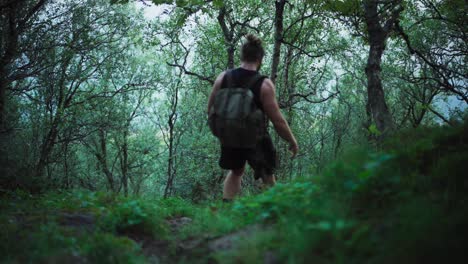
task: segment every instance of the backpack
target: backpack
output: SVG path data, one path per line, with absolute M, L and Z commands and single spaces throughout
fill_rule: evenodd
M 265 116 L 262 110 L 258 108 L 254 100 L 254 95 L 250 88 L 259 80 L 266 77 L 258 74 L 251 78 L 246 87 L 231 87 L 232 83 L 232 71 L 228 71 L 225 76 L 228 87 L 222 88 L 216 92 L 213 104 L 210 109 L 208 123 L 212 133 L 219 139 L 223 147 L 227 147 L 249 149 L 254 149 L 258 141 L 266 133 L 265 122 Z

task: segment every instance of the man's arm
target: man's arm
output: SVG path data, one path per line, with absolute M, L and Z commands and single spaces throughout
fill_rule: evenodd
M 276 131 L 280 136 L 290 144 L 289 149 L 292 153 L 293 157 L 297 154 L 298 148 L 297 142 L 294 136 L 291 131 L 289 126 L 287 122 L 281 113 L 276 98 L 275 91 L 275 87 L 270 79 L 265 79 L 262 84 L 261 89 L 261 100 L 265 113 L 272 122 Z
M 224 79 L 225 72 L 222 72 L 217 78 L 214 83 L 213 86 L 212 91 L 209 97 L 207 111 L 208 115 L 214 100 L 216 92 L 221 88 L 223 77 Z

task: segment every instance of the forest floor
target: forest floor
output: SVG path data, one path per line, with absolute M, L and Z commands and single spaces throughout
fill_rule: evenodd
M 464 168 L 468 159 L 468 125 L 451 128 L 423 128 L 400 133 L 378 148 L 357 148 L 345 153 L 319 175 L 304 176 L 287 183 L 281 183 L 262 193 L 243 197 L 228 205 L 216 200 L 196 205 L 182 198 L 155 199 L 81 190 L 54 191 L 36 196 L 21 190 L 0 192 L 0 263 L 274 263 L 347 263 L 466 263 L 468 248 L 468 182 Z
M 117 231 L 112 236 L 123 238 L 127 238 L 135 243 L 141 249 L 140 253 L 144 256 L 145 262 L 150 263 L 185 263 L 189 262 L 217 263 L 220 262 L 210 256 L 234 250 L 243 241 L 251 239 L 261 229 L 265 229 L 262 225 L 256 224 L 250 225 L 230 233 L 215 236 L 208 233 L 191 236 L 185 236 L 181 235 L 183 229 L 193 224 L 193 219 L 185 216 L 174 216 L 164 220 L 169 232 L 160 238 L 157 234 L 150 234 L 138 226 L 134 226 Z M 92 212 L 75 212 L 54 210 L 21 212 L 3 215 L 4 219 L 8 218 L 8 223 L 14 223 L 20 232 L 14 232 L 14 236 L 7 238 L 11 241 L 23 241 L 28 239 L 26 233 L 37 232 L 38 227 L 50 225 L 55 225 L 61 229 L 61 234 L 69 236 L 88 236 L 101 232 L 98 221 L 99 216 Z M 88 263 L 89 259 L 79 254 L 64 254 L 56 252 L 39 258 L 48 263 Z M 265 252 L 264 263 L 279 263 L 277 258 L 273 252 Z M 116 259 L 110 259 L 109 263 L 122 262 Z M 214 212 L 218 209 L 211 206 L 210 210 Z M 21 254 L 16 260 L 23 261 Z M 11 262 L 6 258 L 4 262 Z

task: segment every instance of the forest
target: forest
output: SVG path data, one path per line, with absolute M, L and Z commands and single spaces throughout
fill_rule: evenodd
M 0 0 L 0 242 L 0 263 L 424 263 L 465 263 L 468 246 L 468 179 L 463 172 L 468 161 L 468 2 L 464 0 L 64 0 Z M 247 34 L 254 34 L 262 40 L 266 52 L 260 72 L 274 83 L 279 106 L 298 142 L 299 153 L 292 159 L 286 142 L 268 125 L 278 155 L 277 184 L 269 188 L 253 178 L 254 172 L 248 167 L 242 179 L 242 193 L 231 203 L 222 203 L 223 184 L 227 171 L 219 167 L 220 144 L 208 128 L 207 103 L 217 76 L 225 70 L 239 67 L 241 46 Z

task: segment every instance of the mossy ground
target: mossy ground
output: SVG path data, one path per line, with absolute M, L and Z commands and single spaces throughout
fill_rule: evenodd
M 241 198 L 231 204 L 216 202 L 195 205 L 181 199 L 146 199 L 83 191 L 58 191 L 38 196 L 19 191 L 3 193 L 1 202 L 0 252 L 2 263 L 37 262 L 144 263 L 148 262 L 237 263 L 454 263 L 454 259 L 463 261 L 467 249 L 468 227 L 468 182 L 464 167 L 468 160 L 468 125 L 452 128 L 423 128 L 400 133 L 389 140 L 377 150 L 361 149 L 351 150 L 334 162 L 320 175 L 307 175 L 286 184 L 280 184 L 260 194 Z M 170 220 L 182 216 L 192 219 L 189 223 L 172 230 Z

